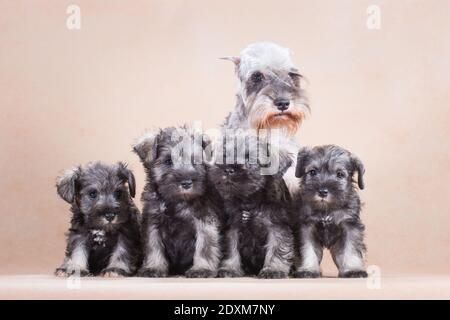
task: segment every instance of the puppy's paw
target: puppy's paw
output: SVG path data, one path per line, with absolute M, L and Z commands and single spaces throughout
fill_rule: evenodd
M 307 271 L 303 270 L 304 271 L 296 271 L 293 273 L 293 277 L 296 278 L 318 278 L 321 276 L 320 272 Z
M 167 271 L 161 269 L 149 268 L 142 268 L 137 272 L 137 276 L 140 277 L 156 278 L 160 278 L 167 277 L 168 275 Z
M 349 271 L 342 273 L 339 274 L 339 277 L 344 278 L 367 278 L 368 275 L 366 271 L 362 270 L 358 270 L 354 271 Z
M 243 276 L 242 272 L 238 271 L 239 270 L 221 268 L 221 269 L 218 270 L 218 275 L 216 275 L 220 278 L 230 278 L 241 277 Z
M 211 270 L 205 269 L 190 269 L 185 272 L 185 276 L 188 278 L 211 278 L 216 276 L 216 272 Z
M 288 276 L 288 274 L 286 272 L 277 270 L 267 269 L 262 269 L 258 275 L 258 278 L 265 279 L 280 279 L 287 278 Z
M 54 273 L 55 276 L 60 277 L 69 277 L 71 275 L 66 269 L 62 268 L 57 268 Z
M 56 277 L 63 277 L 78 276 L 82 277 L 91 276 L 91 274 L 86 270 L 82 270 L 76 271 L 75 269 L 63 268 L 57 268 L 54 273 Z
M 102 270 L 100 274 L 100 276 L 101 276 L 105 278 L 114 278 L 125 277 L 129 276 L 129 272 L 128 274 L 125 270 L 117 268 L 107 268 L 103 270 Z

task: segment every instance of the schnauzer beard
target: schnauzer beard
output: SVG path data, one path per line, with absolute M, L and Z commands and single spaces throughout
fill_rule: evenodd
M 103 229 L 109 232 L 115 231 L 117 229 L 123 224 L 127 222 L 129 219 L 128 213 L 125 209 L 121 208 L 118 210 L 109 210 L 116 214 L 113 220 L 109 221 L 105 218 L 101 212 L 93 211 L 87 215 L 87 222 L 91 227 L 96 228 Z
M 158 185 L 159 191 L 164 199 L 169 202 L 176 200 L 179 201 L 186 201 L 188 202 L 200 198 L 204 194 L 205 190 L 204 182 L 199 180 L 193 182 L 194 183 L 192 187 L 188 189 L 183 189 L 181 185 L 180 185 L 178 181 L 165 182 L 166 184 L 162 183 Z
M 292 136 L 296 133 L 306 115 L 306 108 L 300 99 L 292 101 L 291 100 L 292 106 L 283 112 L 278 111 L 274 105 L 272 99 L 269 97 L 264 95 L 260 95 L 248 100 L 248 106 L 251 111 L 249 115 L 249 120 L 252 128 L 257 130 L 268 129 L 280 129 L 287 135 Z
M 303 196 L 306 202 L 312 203 L 313 208 L 322 212 L 325 212 L 341 208 L 344 206 L 350 196 L 350 191 L 346 190 L 347 191 L 340 191 L 337 193 L 332 193 L 328 194 L 325 198 L 321 198 L 319 195 L 314 192 L 314 194 L 309 193 L 304 193 Z
M 313 199 L 314 203 L 314 207 L 319 210 L 324 211 L 328 211 L 332 204 L 331 202 L 330 195 L 325 198 L 320 198 L 320 197 L 316 195 Z
M 195 199 L 200 197 L 202 194 L 202 192 L 193 188 L 192 188 L 188 190 L 183 190 L 182 187 L 178 187 L 178 189 L 176 193 L 174 194 L 174 198 L 177 198 L 181 200 L 188 201 L 188 202 Z

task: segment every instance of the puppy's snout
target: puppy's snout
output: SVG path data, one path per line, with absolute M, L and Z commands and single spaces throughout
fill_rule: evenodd
M 193 183 L 194 182 L 190 179 L 186 179 L 186 180 L 181 181 L 181 186 L 185 189 L 190 189 L 192 187 Z
M 116 213 L 112 212 L 106 212 L 104 215 L 105 219 L 109 222 L 113 221 L 115 219 L 116 215 Z
M 318 191 L 318 195 L 322 198 L 323 198 L 327 197 L 329 192 L 328 189 L 324 188 L 320 188 Z
M 278 98 L 274 100 L 274 104 L 277 108 L 278 110 L 283 111 L 287 110 L 289 108 L 290 102 L 288 99 L 282 98 Z
M 235 169 L 230 167 L 226 167 L 228 168 L 225 168 L 225 173 L 228 175 L 233 175 L 235 173 Z

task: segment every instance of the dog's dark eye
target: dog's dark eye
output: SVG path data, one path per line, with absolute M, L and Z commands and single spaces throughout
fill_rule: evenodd
M 256 72 L 252 74 L 251 78 L 253 82 L 258 83 L 262 81 L 264 77 L 264 75 L 260 72 Z
M 91 199 L 95 199 L 97 196 L 97 191 L 95 190 L 93 190 L 88 193 L 88 194 Z
M 317 175 L 317 171 L 314 169 L 313 169 L 309 171 L 309 174 L 312 176 L 316 176 Z
M 122 191 L 123 190 L 118 189 L 120 190 L 116 190 L 114 194 L 115 198 L 117 199 L 121 199 L 123 194 Z
M 289 75 L 293 80 L 297 80 L 302 77 L 301 76 L 299 73 L 294 72 L 290 72 Z
M 171 158 L 167 158 L 164 162 L 164 164 L 168 165 L 169 166 L 173 165 L 172 159 Z
M 345 175 L 342 171 L 338 171 L 337 173 L 337 177 L 341 179 L 345 177 Z

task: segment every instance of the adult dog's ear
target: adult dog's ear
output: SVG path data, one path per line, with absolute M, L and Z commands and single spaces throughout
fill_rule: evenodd
M 81 175 L 81 167 L 76 167 L 65 171 L 62 175 L 57 178 L 56 186 L 58 195 L 68 203 L 73 203 L 75 199 L 78 187 L 78 180 Z
M 133 198 L 135 197 L 136 189 L 136 185 L 135 178 L 133 172 L 129 169 L 128 169 L 126 164 L 119 162 L 118 165 L 118 174 L 120 178 L 127 182 L 129 189 L 130 196 Z
M 222 57 L 219 59 L 225 60 L 232 61 L 238 69 L 241 60 L 240 57 L 234 56 L 225 56 L 227 57 Z
M 140 159 L 143 163 L 147 162 L 151 162 L 157 158 L 157 140 L 159 135 L 161 131 L 157 131 L 153 132 L 149 132 L 145 134 L 140 138 L 138 140 L 133 146 L 133 151 L 138 155 Z
M 295 176 L 298 178 L 301 178 L 305 173 L 305 167 L 308 159 L 310 155 L 311 149 L 312 148 L 306 147 L 300 149 L 297 156 L 297 160 Z
M 358 173 L 358 180 L 357 178 L 358 183 L 358 187 L 362 190 L 364 189 L 364 181 L 363 177 L 365 172 L 365 168 L 362 162 L 359 158 L 354 155 L 351 155 L 352 172 L 353 174 L 356 170 Z
M 239 74 L 239 68 L 241 60 L 240 57 L 234 56 L 225 56 L 227 57 L 222 57 L 219 59 L 231 61 L 233 62 L 235 66 L 235 70 L 236 74 Z

